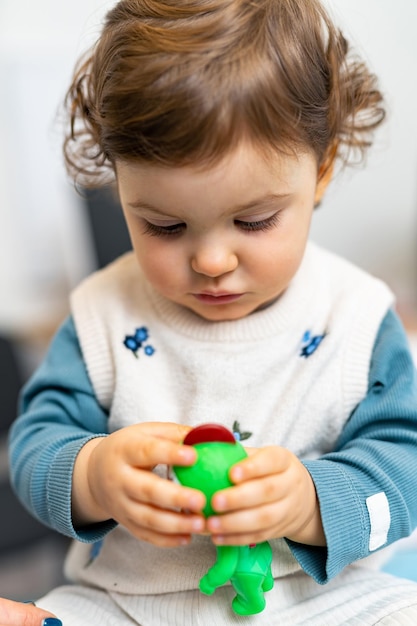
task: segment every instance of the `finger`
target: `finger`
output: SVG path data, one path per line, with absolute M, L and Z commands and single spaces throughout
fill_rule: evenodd
M 141 433 L 156 437 L 163 439 L 168 439 L 177 443 L 182 443 L 191 428 L 190 426 L 180 424 L 171 422 L 147 422 L 133 426 L 132 428 L 140 429 Z
M 273 474 L 268 476 L 242 483 L 238 486 L 225 489 L 218 492 L 213 496 L 211 503 L 214 510 L 218 513 L 237 511 L 242 509 L 243 502 L 245 509 L 279 501 L 286 497 L 288 493 L 288 485 L 286 481 L 281 480 L 281 474 Z
M 53 614 L 35 606 L 0 598 L 0 626 L 41 626 L 43 619 L 55 617 Z
M 206 526 L 205 518 L 201 516 L 172 511 L 165 511 L 155 507 L 139 503 L 131 507 L 128 512 L 127 521 L 130 527 L 137 525 L 137 529 L 145 529 L 150 532 L 167 535 L 189 535 L 195 533 L 200 533 L 204 531 Z
M 206 504 L 206 497 L 202 492 L 196 489 L 183 486 L 173 481 L 166 480 L 147 470 L 129 467 L 125 471 L 125 478 L 123 490 L 124 495 L 130 500 L 155 505 L 163 509 L 186 509 L 197 513 L 201 512 Z
M 277 525 L 282 516 L 281 512 L 281 508 L 277 502 L 272 504 L 267 504 L 251 509 L 245 509 L 236 512 L 218 516 L 213 516 L 207 519 L 207 527 L 210 532 L 215 535 L 239 535 L 245 533 L 253 533 L 266 531 Z
M 151 434 L 143 430 L 131 430 L 129 427 L 119 432 L 121 437 L 123 437 L 125 448 L 125 457 L 127 462 L 137 467 L 150 468 L 159 464 L 188 466 L 194 464 L 197 459 L 196 451 L 193 447 L 184 445 L 167 437 L 156 435 L 155 432 Z M 173 429 L 168 429 L 168 431 L 176 430 L 176 424 Z
M 262 477 L 270 474 L 283 473 L 289 466 L 293 455 L 289 450 L 276 446 L 271 446 L 263 448 L 248 456 L 247 458 L 233 466 L 230 471 L 230 479 L 236 484 L 249 480 Z

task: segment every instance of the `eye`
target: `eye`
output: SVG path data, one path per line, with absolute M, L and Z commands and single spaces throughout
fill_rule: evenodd
M 260 220 L 255 221 L 235 220 L 234 223 L 242 230 L 250 232 L 257 231 L 266 231 L 274 227 L 279 223 L 280 216 L 278 211 L 271 216 L 267 218 Z
M 156 224 L 145 220 L 144 225 L 144 234 L 161 237 L 170 237 L 181 234 L 185 230 L 186 226 L 186 223 L 169 224 L 165 226 Z

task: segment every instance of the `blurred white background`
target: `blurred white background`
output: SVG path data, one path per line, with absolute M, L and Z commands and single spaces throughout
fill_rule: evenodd
M 96 38 L 104 13 L 115 1 L 91 0 L 73 0 L 66 2 L 51 0 L 0 0 L 0 330 L 19 331 L 30 323 L 32 327 L 60 313 L 65 306 L 68 290 L 94 267 L 88 232 L 80 201 L 64 173 L 61 154 L 62 129 L 56 122 L 56 115 L 63 98 L 75 60 Z M 326 0 L 333 14 L 379 77 L 388 102 L 388 119 L 363 169 L 349 170 L 336 178 L 314 220 L 312 238 L 339 252 L 388 281 L 402 303 L 413 305 L 416 299 L 417 205 L 417 117 L 414 110 L 417 97 L 417 38 L 414 33 L 417 22 L 417 3 L 404 0 Z
M 0 0 L 0 75 L 1 81 L 0 118 L 0 330 L 20 331 L 29 324 L 33 327 L 59 315 L 65 303 L 68 290 L 93 268 L 93 263 L 81 202 L 64 172 L 61 148 L 63 132 L 57 118 L 76 58 L 96 40 L 105 9 L 115 3 L 101 0 L 73 0 L 66 2 L 51 0 L 21 0 Z
M 379 131 L 364 168 L 349 170 L 335 180 L 315 218 L 312 233 L 314 239 L 347 257 L 387 281 L 396 293 L 403 310 L 415 306 L 417 291 L 417 119 L 415 111 L 417 92 L 417 39 L 414 31 L 417 21 L 417 3 L 409 0 L 326 0 L 326 4 L 341 26 L 344 32 L 380 79 L 380 83 L 387 100 L 388 115 L 386 123 Z
M 100 0 L 0 0 L 0 334 L 19 337 L 44 326 L 53 325 L 66 311 L 68 291 L 96 265 L 83 204 L 65 175 L 61 153 L 62 131 L 56 117 L 70 79 L 75 59 L 96 40 L 104 13 L 115 2 Z M 413 0 L 325 0 L 349 38 L 379 76 L 388 103 L 388 119 L 368 157 L 366 167 L 347 171 L 337 176 L 313 221 L 312 238 L 347 257 L 388 282 L 396 293 L 403 310 L 417 311 L 417 118 L 415 111 L 417 96 L 417 2 Z M 48 589 L 58 577 L 63 551 L 51 538 L 37 544 L 25 545 L 22 553 L 0 556 L 0 594 L 26 599 L 37 596 Z M 0 502 L 3 521 L 9 515 L 9 525 L 15 529 L 19 515 Z M 0 473 L 5 481 L 5 443 L 0 431 Z M 4 389 L 0 376 L 0 397 Z

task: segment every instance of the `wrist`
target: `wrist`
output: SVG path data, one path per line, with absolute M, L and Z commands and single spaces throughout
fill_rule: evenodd
M 102 437 L 97 437 L 88 441 L 80 450 L 75 461 L 72 480 L 72 518 L 74 527 L 78 527 L 100 522 L 106 521 L 109 517 L 104 510 L 100 507 L 95 498 L 90 487 L 89 476 L 89 469 L 91 457 L 94 451 L 104 438 Z
M 287 538 L 298 543 L 307 545 L 323 547 L 327 545 L 323 527 L 318 503 L 312 516 L 303 527 L 298 530 L 294 535 Z
M 296 532 L 287 538 L 298 543 L 307 545 L 323 547 L 327 545 L 321 517 L 320 507 L 314 483 L 310 475 L 307 470 L 305 470 L 308 475 L 309 485 L 309 494 L 305 501 L 309 503 L 308 509 L 309 514 L 303 524 L 298 528 Z

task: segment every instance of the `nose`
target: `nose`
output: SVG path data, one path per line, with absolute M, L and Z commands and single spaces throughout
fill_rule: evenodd
M 230 272 L 236 269 L 238 265 L 238 258 L 235 252 L 226 245 L 220 242 L 207 242 L 204 244 L 199 245 L 192 255 L 191 264 L 192 269 L 197 273 L 214 278 Z

